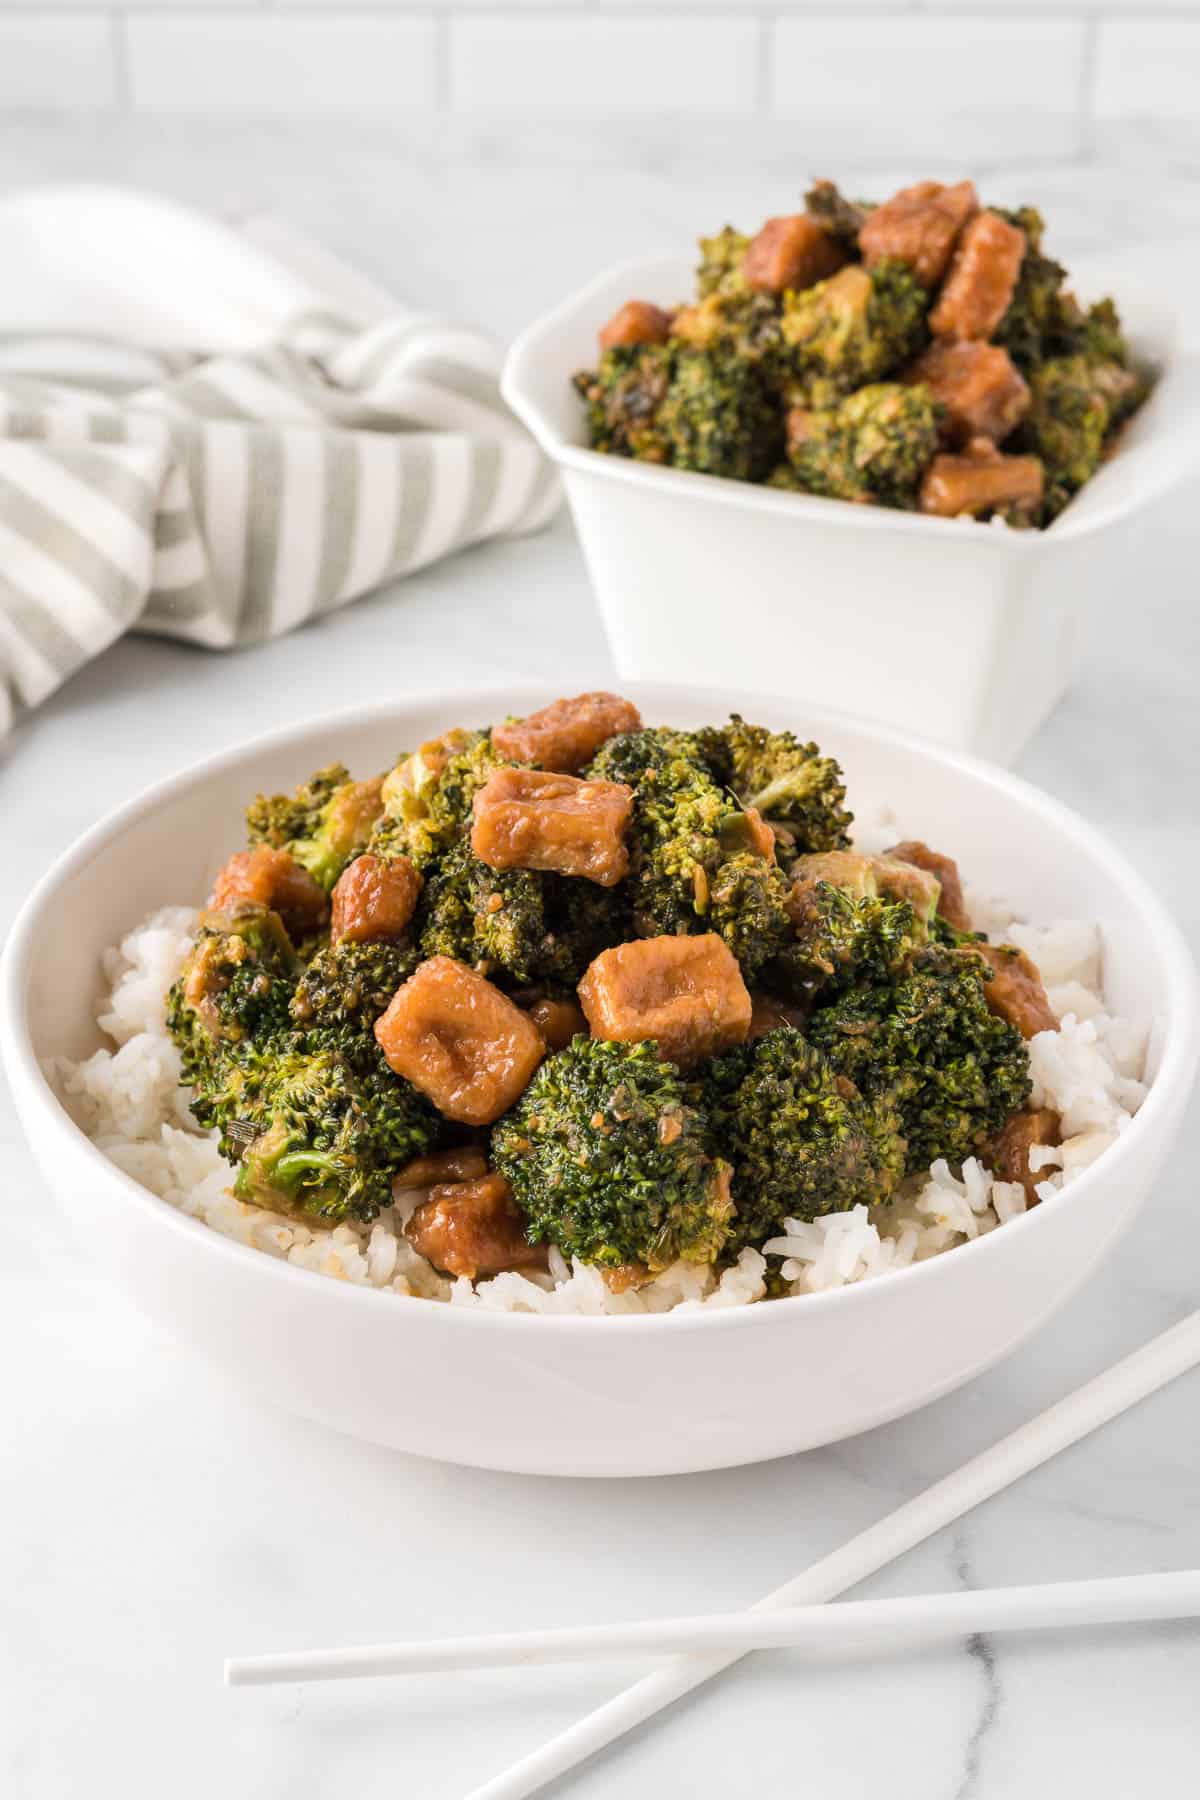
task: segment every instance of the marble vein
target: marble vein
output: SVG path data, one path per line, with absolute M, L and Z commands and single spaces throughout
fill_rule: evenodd
M 966 1642 L 965 1651 L 978 1670 L 982 1691 L 978 1709 L 966 1742 L 961 1779 L 954 1793 L 954 1800 L 976 1800 L 979 1790 L 986 1746 L 999 1717 L 1003 1696 L 995 1647 L 991 1638 L 984 1634 L 975 1634 Z M 953 1563 L 955 1577 L 960 1587 L 970 1589 L 977 1585 L 973 1577 L 966 1534 L 959 1532 L 955 1534 Z

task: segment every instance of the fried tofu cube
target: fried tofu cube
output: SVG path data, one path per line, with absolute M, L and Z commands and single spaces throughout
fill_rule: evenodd
M 989 210 L 974 216 L 961 232 L 938 302 L 929 314 L 929 325 L 935 336 L 963 340 L 988 338 L 994 332 L 1010 305 L 1027 244 L 1023 231 Z
M 1026 1040 L 1043 1031 L 1058 1029 L 1058 1020 L 1051 1007 L 1037 966 L 1025 952 L 1005 944 L 997 945 L 981 943 L 971 947 L 970 953 L 979 957 L 992 971 L 992 979 L 984 983 L 984 993 L 989 1009 L 1017 1029 Z
M 950 186 L 928 180 L 902 190 L 869 213 L 861 229 L 859 241 L 864 263 L 869 270 L 886 257 L 906 261 L 923 287 L 934 288 L 944 273 L 961 230 L 979 207 L 974 185 L 969 180 Z
M 752 997 L 752 1015 L 748 1035 L 750 1040 L 755 1040 L 785 1026 L 789 1026 L 802 1030 L 807 1022 L 808 1008 L 765 993 L 754 993 Z
M 492 1123 L 518 1099 L 545 1054 L 545 1043 L 532 1020 L 487 980 L 451 958 L 438 956 L 425 961 L 399 989 L 373 1029 L 390 1068 L 418 1088 L 445 1117 L 474 1127 Z
M 769 218 L 749 245 L 742 260 L 742 272 L 748 286 L 756 291 L 775 294 L 805 289 L 835 272 L 848 261 L 847 253 L 820 223 L 807 214 Z
M 535 763 L 545 770 L 572 774 L 584 767 L 611 736 L 641 729 L 642 719 L 635 705 L 611 693 L 598 691 L 559 700 L 521 720 L 507 722 L 493 728 L 492 741 L 499 754 L 515 761 Z
M 957 864 L 954 859 L 936 852 L 919 840 L 906 840 L 885 852 L 887 859 L 910 864 L 934 876 L 940 885 L 937 911 L 944 920 L 956 930 L 969 932 L 973 927 L 965 904 L 961 880 Z
M 435 1185 L 426 1201 L 416 1208 L 404 1229 L 409 1243 L 441 1271 L 472 1280 L 511 1270 L 549 1266 L 546 1245 L 531 1245 L 526 1236 L 526 1220 L 505 1177 L 492 1172 L 479 1179 Z
M 856 852 L 834 850 L 806 854 L 794 860 L 789 871 L 795 882 L 809 890 L 822 882 L 851 894 L 856 900 L 874 896 L 878 891 L 878 880 L 873 858 Z
M 591 963 L 577 989 L 593 1037 L 624 1042 L 656 1041 L 663 1057 L 685 1068 L 745 1041 L 751 1025 L 752 1004 L 737 962 L 723 939 L 714 934 L 694 936 L 664 936 L 634 941 L 606 950 Z
M 587 1020 L 578 1004 L 572 1000 L 543 997 L 528 1007 L 529 1015 L 551 1051 L 563 1050 L 576 1035 L 587 1035 L 588 1027 Z
M 979 436 L 999 442 L 1009 435 L 1026 415 L 1031 403 L 1031 391 L 1004 348 L 989 343 L 940 338 L 904 371 L 902 378 L 908 385 L 925 385 L 935 401 L 944 408 L 943 433 L 947 442 L 961 444 Z
M 891 902 L 908 902 L 919 920 L 931 923 L 938 909 L 939 883 L 935 875 L 927 870 L 912 863 L 886 856 L 871 858 L 879 894 Z
M 262 905 L 278 913 L 293 938 L 301 938 L 321 928 L 328 913 L 328 902 L 324 891 L 312 875 L 283 850 L 260 844 L 249 850 L 233 854 L 216 876 L 209 902 L 211 908 L 225 912 L 245 903 Z
M 671 331 L 671 315 L 651 303 L 640 300 L 630 300 L 619 309 L 600 331 L 598 342 L 601 349 L 665 343 Z
M 427 1152 L 408 1163 L 393 1177 L 393 1192 L 398 1193 L 442 1185 L 478 1180 L 488 1174 L 488 1164 L 483 1149 L 474 1143 L 439 1151 Z
M 939 517 L 979 517 L 1001 512 L 1023 521 L 1034 517 L 1043 498 L 1045 483 L 1043 463 L 1035 456 L 1004 455 L 988 439 L 973 439 L 964 452 L 934 456 L 922 481 L 918 499 L 919 511 Z
M 423 878 L 408 858 L 400 856 L 386 863 L 371 854 L 362 854 L 348 865 L 332 889 L 331 938 L 334 944 L 344 941 L 359 942 L 391 939 L 401 935 L 412 917 L 423 885 Z
M 1027 1205 L 1031 1207 L 1039 1203 L 1036 1187 L 1038 1182 L 1045 1179 L 1048 1170 L 1031 1168 L 1030 1153 L 1035 1146 L 1058 1146 L 1061 1141 L 1061 1118 L 1057 1112 L 1048 1108 L 1024 1110 L 1014 1113 L 984 1152 L 984 1159 L 999 1179 L 1021 1185 L 1025 1192 Z
M 475 797 L 471 845 L 475 855 L 493 869 L 535 869 L 584 878 L 604 887 L 613 887 L 628 873 L 629 857 L 624 840 L 633 801 L 633 790 L 623 784 L 601 781 L 585 781 L 570 775 L 505 767 L 496 770 Z

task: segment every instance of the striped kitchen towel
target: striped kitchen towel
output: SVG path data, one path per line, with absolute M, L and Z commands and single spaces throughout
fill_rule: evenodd
M 349 603 L 381 584 L 485 538 L 533 531 L 550 519 L 560 499 L 554 472 L 502 404 L 495 350 L 476 334 L 398 309 L 386 296 L 269 220 L 237 232 L 164 202 L 115 190 L 73 187 L 28 194 L 0 206 L 0 263 L 9 293 L 0 294 L 0 732 L 128 629 L 146 630 L 218 650 L 261 641 Z

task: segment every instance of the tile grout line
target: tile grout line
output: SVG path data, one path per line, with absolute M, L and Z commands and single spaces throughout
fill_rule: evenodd
M 776 16 L 773 11 L 759 13 L 759 39 L 757 47 L 756 90 L 755 112 L 760 117 L 769 116 L 773 111 L 773 91 L 772 72 L 775 48 Z
M 110 17 L 110 32 L 113 84 L 113 105 L 115 110 L 127 114 L 133 111 L 126 23 L 126 15 L 121 9 L 115 9 Z
M 498 7 L 489 0 L 355 0 L 311 4 L 306 0 L 194 0 L 176 5 L 163 0 L 131 0 L 110 10 L 114 20 L 150 19 L 265 18 L 299 20 L 308 17 L 400 17 L 423 14 L 437 18 L 538 18 L 561 21 L 649 16 L 661 21 L 701 16 L 775 23 L 781 18 L 820 25 L 843 21 L 1000 22 L 1012 25 L 1073 22 L 1085 26 L 1092 37 L 1105 21 L 1200 24 L 1200 0 L 1190 0 L 1186 6 L 1158 0 L 1140 6 L 1133 0 L 1113 0 L 1113 4 L 1085 5 L 1079 0 L 1055 0 L 1043 7 L 1026 0 L 1015 10 L 997 0 L 966 0 L 966 4 L 950 4 L 948 0 L 868 0 L 844 10 L 833 0 L 765 0 L 758 6 L 743 6 L 732 0 L 609 0 L 505 0 Z M 37 0 L 0 0 L 0 16 L 47 17 L 46 8 Z M 85 4 L 58 16 L 87 17 Z
M 1080 158 L 1085 162 L 1094 155 L 1096 141 L 1095 114 L 1101 23 L 1098 18 L 1086 21 L 1082 48 L 1079 91 L 1080 127 Z
M 452 9 L 446 7 L 434 15 L 434 86 L 433 99 L 435 112 L 444 114 L 453 111 L 452 50 L 451 32 L 452 18 Z

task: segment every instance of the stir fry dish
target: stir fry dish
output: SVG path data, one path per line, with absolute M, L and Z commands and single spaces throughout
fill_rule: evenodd
M 695 300 L 670 310 L 633 298 L 600 330 L 598 367 L 576 375 L 593 449 L 646 462 L 864 504 L 1037 527 L 1050 524 L 1114 448 L 1119 429 L 1146 397 L 1149 380 L 1134 367 L 1112 299 L 1083 308 L 1066 286 L 1067 271 L 1043 250 L 1044 221 L 1031 206 L 1012 211 L 981 206 L 973 183 L 919 182 L 880 204 L 847 201 L 830 181 L 819 181 L 806 196 L 803 213 L 769 219 L 752 238 L 729 226 L 701 242 Z
M 549 1247 L 600 1270 L 615 1290 L 645 1282 L 679 1258 L 717 1269 L 791 1220 L 887 1202 L 909 1174 L 983 1153 L 1035 1196 L 1021 1147 L 1057 1142 L 1057 1121 L 1031 1111 L 1027 1037 L 1057 1025 L 1036 969 L 1024 953 L 973 934 L 954 861 L 914 841 L 875 857 L 853 851 L 842 770 L 813 743 L 736 717 L 697 731 L 645 725 L 629 701 L 593 692 L 484 729 L 451 730 L 366 781 L 333 764 L 290 795 L 256 796 L 246 812 L 249 842 L 222 867 L 166 1012 L 198 1123 L 217 1132 L 240 1199 L 312 1222 L 370 1222 L 400 1194 L 425 1193 L 403 1225 L 409 1242 L 440 1271 L 469 1278 L 546 1267 Z

